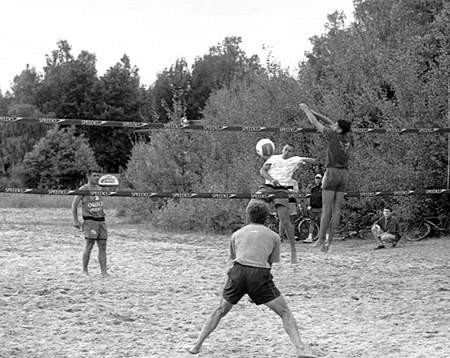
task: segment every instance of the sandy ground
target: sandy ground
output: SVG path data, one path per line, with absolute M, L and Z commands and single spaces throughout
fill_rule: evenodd
M 124 224 L 111 215 L 109 222 L 108 265 L 111 277 L 105 279 L 100 276 L 96 247 L 91 258 L 89 278 L 81 275 L 81 255 L 84 244 L 81 234 L 71 227 L 70 211 L 59 209 L 0 209 L 0 357 L 193 357 L 184 351 L 194 340 L 206 318 L 218 302 L 228 266 L 228 237 L 197 234 L 170 234 L 156 233 L 141 225 Z M 303 339 L 326 357 L 450 357 L 450 320 L 449 237 L 414 243 L 403 242 L 395 249 L 373 251 L 374 243 L 360 240 L 338 241 L 327 256 L 304 244 L 298 244 L 301 261 L 296 267 L 289 264 L 288 245 L 283 243 L 282 263 L 272 269 L 276 284 L 285 296 L 300 326 Z M 265 307 L 252 305 L 245 297 L 230 313 L 206 342 L 199 357 L 294 357 L 293 349 L 278 317 Z

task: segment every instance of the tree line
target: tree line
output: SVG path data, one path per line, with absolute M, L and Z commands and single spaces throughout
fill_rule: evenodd
M 14 78 L 12 92 L 0 96 L 0 112 L 11 115 L 32 115 L 132 121 L 180 122 L 185 117 L 211 125 L 308 126 L 306 119 L 297 106 L 302 101 L 330 117 L 350 119 L 353 126 L 363 128 L 446 127 L 447 123 L 449 48 L 449 3 L 437 0 L 354 0 L 354 22 L 344 27 L 344 14 L 337 12 L 330 14 L 323 34 L 311 37 L 312 49 L 300 63 L 296 74 L 292 75 L 275 62 L 261 63 L 257 56 L 248 56 L 240 47 L 241 37 L 230 37 L 210 48 L 208 53 L 196 59 L 190 68 L 183 58 L 159 73 L 155 82 L 147 88 L 140 84 L 139 71 L 126 55 L 102 76 L 97 75 L 94 55 L 83 50 L 76 58 L 72 55 L 70 45 L 65 41 L 58 42 L 57 49 L 47 56 L 43 75 L 30 66 Z M 0 173 L 4 180 L 37 186 L 70 186 L 79 180 L 88 165 L 96 165 L 109 172 L 122 172 L 137 189 L 187 191 L 254 191 L 260 180 L 258 171 L 261 161 L 255 154 L 254 145 L 261 136 L 257 134 L 155 131 L 144 137 L 137 136 L 126 129 L 92 128 L 50 129 L 37 125 L 1 124 L 0 147 L 1 152 Z M 352 190 L 400 190 L 446 187 L 447 137 L 434 135 L 390 135 L 358 135 L 352 165 Z M 150 214 L 155 223 L 169 227 L 226 229 L 228 222 L 240 219 L 243 202 L 162 200 L 149 202 L 130 201 L 127 208 L 142 215 Z M 448 198 L 409 198 L 395 197 L 387 200 L 403 215 L 410 217 L 427 210 L 448 210 Z M 271 136 L 278 148 L 285 142 L 293 142 L 300 153 L 324 159 L 324 144 L 319 135 L 281 134 Z M 347 215 L 357 217 L 361 211 L 374 209 L 382 199 L 348 200 Z M 304 167 L 296 176 L 305 191 L 315 171 L 324 171 L 323 166 Z M 67 146 L 76 139 L 80 142 L 69 151 L 51 143 L 64 143 L 60 136 L 68 137 Z M 75 148 L 83 148 L 82 161 L 73 159 Z M 50 174 L 49 162 L 65 163 Z

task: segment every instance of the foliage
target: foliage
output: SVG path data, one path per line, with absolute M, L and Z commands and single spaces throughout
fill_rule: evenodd
M 77 188 L 84 179 L 89 170 L 98 168 L 93 152 L 89 146 L 87 140 L 81 135 L 76 137 L 74 128 L 67 128 L 61 129 L 54 127 L 34 146 L 33 150 L 26 154 L 22 163 L 15 168 L 15 177 L 20 178 L 24 186 L 35 188 Z
M 47 133 L 47 128 L 39 124 L 2 123 L 0 123 L 0 177 L 8 177 L 15 166 L 21 163 L 26 153 L 30 151 L 40 138 L 41 138 Z M 9 110 L 7 114 L 11 116 L 40 116 L 41 114 L 34 104 L 18 103 L 16 104 L 9 104 Z M 14 178 L 7 180 L 14 181 Z

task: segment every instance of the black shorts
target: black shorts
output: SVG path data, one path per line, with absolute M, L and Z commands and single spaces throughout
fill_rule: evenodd
M 330 167 L 332 168 L 327 168 L 323 179 L 322 186 L 322 191 L 330 191 L 345 192 L 347 188 L 347 185 L 349 181 L 349 170 L 346 168 L 338 168 Z
M 255 194 L 269 194 L 267 195 L 274 194 L 288 194 L 293 192 L 293 187 L 274 187 L 268 184 L 264 184 L 259 187 Z M 287 198 L 278 198 L 256 199 L 250 199 L 253 200 L 262 200 L 268 203 L 271 209 L 271 210 L 276 209 L 276 206 L 280 205 L 289 208 L 289 202 L 296 202 L 295 198 L 291 198 L 285 197 Z
M 280 292 L 276 287 L 273 281 L 273 277 L 271 273 L 270 269 L 257 267 L 245 266 L 235 262 L 233 266 L 228 272 L 228 279 L 223 290 L 223 298 L 228 302 L 232 304 L 237 304 L 242 297 L 247 293 L 253 302 L 258 305 L 267 303 L 280 296 Z

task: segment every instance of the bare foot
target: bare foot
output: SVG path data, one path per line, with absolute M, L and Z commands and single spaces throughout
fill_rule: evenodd
M 102 273 L 102 277 L 105 278 L 110 277 L 110 273 L 109 275 L 107 272 L 103 272 L 105 273 Z
M 82 271 L 82 275 L 86 276 L 90 276 L 89 275 L 88 271 L 84 270 Z
M 329 249 L 329 244 L 330 243 L 326 242 L 321 246 L 320 251 L 321 251 L 325 253 L 327 253 Z
M 311 245 L 314 249 L 315 248 L 319 247 L 323 245 L 324 240 L 318 239 Z
M 303 350 L 297 351 L 297 353 L 296 357 L 299 358 L 318 358 L 318 356 L 312 352 L 312 350 L 308 348 L 304 348 Z
M 195 346 L 186 349 L 189 353 L 194 354 L 194 355 L 199 353 L 200 352 L 200 348 Z

